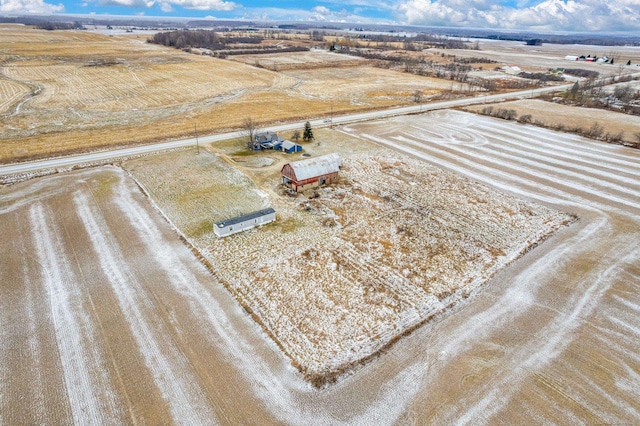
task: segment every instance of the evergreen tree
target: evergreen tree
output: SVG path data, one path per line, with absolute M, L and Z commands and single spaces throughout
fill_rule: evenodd
M 303 140 L 307 142 L 308 142 L 314 139 L 313 132 L 309 121 L 308 120 L 305 124 L 303 136 Z

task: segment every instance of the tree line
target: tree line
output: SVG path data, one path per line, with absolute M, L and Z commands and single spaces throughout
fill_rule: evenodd
M 156 33 L 153 37 L 147 40 L 147 42 L 166 46 L 188 51 L 193 48 L 206 49 L 216 52 L 215 56 L 224 58 L 228 55 L 243 54 L 257 54 L 277 52 L 309 51 L 309 47 L 295 46 L 283 47 L 261 46 L 264 37 L 258 35 L 247 37 L 243 37 L 221 36 L 214 31 L 208 30 L 176 30 L 174 31 Z M 247 48 L 239 48 L 232 45 L 242 44 L 250 47 Z
M 147 42 L 181 49 L 189 47 L 196 48 L 204 48 L 214 50 L 225 49 L 227 40 L 223 41 L 214 31 L 204 30 L 193 31 L 185 30 L 178 30 L 174 31 L 157 33 L 151 38 Z M 257 43 L 261 42 L 261 39 L 257 38 Z

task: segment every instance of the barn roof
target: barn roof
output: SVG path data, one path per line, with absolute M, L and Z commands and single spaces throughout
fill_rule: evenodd
M 293 169 L 295 176 L 298 181 L 337 172 L 339 171 L 341 164 L 341 160 L 337 153 L 333 153 L 325 155 L 289 163 L 290 167 Z
M 233 218 L 223 221 L 214 223 L 217 227 L 222 228 L 249 220 L 253 219 L 270 214 L 275 213 L 275 211 L 272 207 L 254 212 L 244 215 Z

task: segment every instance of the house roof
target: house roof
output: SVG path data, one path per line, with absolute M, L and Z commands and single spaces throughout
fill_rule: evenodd
M 275 213 L 275 211 L 272 207 L 254 212 L 223 221 L 214 223 L 218 228 L 222 228 L 249 220 L 264 216 L 266 215 Z
M 276 133 L 269 131 L 265 131 L 267 132 L 262 132 L 258 133 L 255 135 L 255 139 L 260 142 L 270 141 L 273 142 L 281 141 L 285 140 Z
M 341 165 L 341 160 L 337 153 L 333 153 L 325 155 L 289 163 L 289 165 L 293 170 L 296 180 L 303 180 L 332 173 L 338 172 Z

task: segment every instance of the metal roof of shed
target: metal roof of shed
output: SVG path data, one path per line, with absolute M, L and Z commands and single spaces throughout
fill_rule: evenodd
M 275 213 L 275 210 L 272 208 L 267 208 L 251 213 L 233 218 L 224 221 L 216 222 L 215 225 L 220 228 L 224 228 L 226 226 L 234 225 L 249 220 Z
M 299 145 L 290 141 L 286 140 L 284 140 L 281 145 L 283 149 L 288 150 L 296 146 L 300 146 Z
M 295 174 L 296 179 L 300 181 L 303 180 L 328 174 L 338 172 L 341 165 L 341 160 L 337 153 L 332 153 L 321 156 L 297 161 L 289 163 Z

